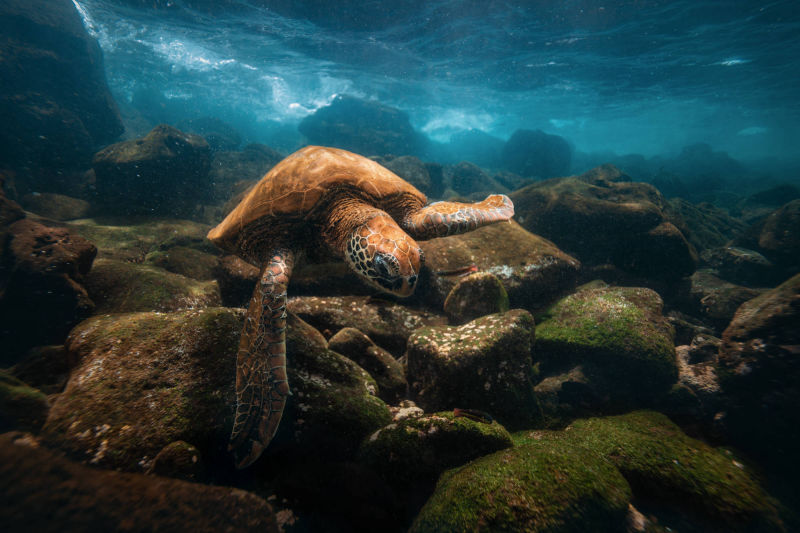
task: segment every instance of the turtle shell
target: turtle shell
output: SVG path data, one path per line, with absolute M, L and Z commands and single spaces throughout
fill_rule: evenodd
M 411 195 L 417 197 L 423 206 L 427 201 L 425 195 L 397 175 L 375 162 L 362 156 L 340 149 L 315 146 L 307 146 L 285 158 L 268 172 L 250 191 L 233 211 L 217 226 L 209 232 L 207 237 L 216 245 L 236 253 L 238 244 L 257 232 L 262 237 L 269 237 L 270 218 L 286 222 L 307 220 L 311 217 L 319 215 L 318 205 L 322 205 L 333 194 L 337 194 L 344 190 L 354 191 L 368 202 L 378 207 L 399 195 Z M 285 224 L 276 225 L 285 229 Z

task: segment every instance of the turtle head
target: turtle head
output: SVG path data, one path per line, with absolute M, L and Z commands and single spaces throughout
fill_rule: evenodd
M 377 215 L 355 229 L 346 243 L 345 259 L 352 268 L 372 285 L 383 291 L 402 297 L 410 296 L 414 291 L 424 259 L 422 251 L 416 242 L 401 229 L 389 215 Z

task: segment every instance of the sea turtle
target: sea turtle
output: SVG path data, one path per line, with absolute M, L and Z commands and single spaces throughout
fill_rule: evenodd
M 506 195 L 492 195 L 479 203 L 436 202 L 428 205 L 425 195 L 393 173 L 370 159 L 340 149 L 308 146 L 285 158 L 264 176 L 222 222 L 208 233 L 208 238 L 218 246 L 261 268 L 261 274 L 250 302 L 237 354 L 236 383 L 237 408 L 229 448 L 234 454 L 237 468 L 245 468 L 256 460 L 275 434 L 290 390 L 286 373 L 285 338 L 287 286 L 295 263 L 302 257 L 319 257 L 320 252 L 344 259 L 356 273 L 377 289 L 401 296 L 409 296 L 414 290 L 423 260 L 422 251 L 414 239 L 423 240 L 466 232 L 494 222 L 508 220 L 513 214 L 513 205 Z

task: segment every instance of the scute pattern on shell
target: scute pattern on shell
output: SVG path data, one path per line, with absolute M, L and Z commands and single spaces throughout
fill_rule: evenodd
M 208 234 L 208 238 L 216 245 L 234 252 L 242 234 L 247 232 L 254 225 L 263 232 L 265 219 L 273 218 L 290 219 L 304 219 L 318 215 L 314 209 L 325 199 L 326 195 L 342 190 L 356 191 L 366 200 L 380 208 L 386 202 L 399 195 L 409 195 L 418 198 L 420 207 L 427 202 L 425 195 L 401 178 L 372 160 L 347 151 L 328 147 L 308 146 L 287 157 L 266 174 L 231 213 L 215 228 Z

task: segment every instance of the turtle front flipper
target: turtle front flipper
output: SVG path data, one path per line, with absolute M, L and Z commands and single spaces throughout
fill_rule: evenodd
M 236 373 L 236 392 L 237 406 L 229 448 L 234 454 L 237 468 L 245 468 L 258 459 L 273 437 L 281 419 L 289 389 L 286 371 L 286 346 L 285 339 L 286 317 L 286 292 L 295 256 L 289 249 L 276 249 L 264 267 L 251 299 L 243 328 L 237 356 Z
M 506 194 L 491 195 L 481 202 L 473 204 L 441 201 L 433 203 L 409 214 L 403 222 L 402 226 L 414 239 L 424 240 L 469 232 L 478 228 L 492 223 L 509 220 L 514 214 L 513 204 Z

